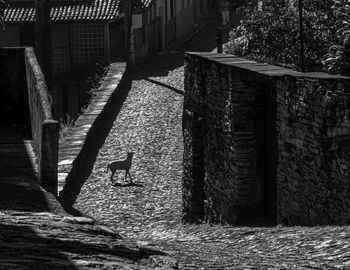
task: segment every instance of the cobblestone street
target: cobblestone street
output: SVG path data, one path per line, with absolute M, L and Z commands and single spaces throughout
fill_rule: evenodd
M 181 126 L 182 104 L 183 96 L 165 86 L 160 85 L 162 83 L 182 89 L 183 68 L 179 67 L 166 76 L 148 75 L 141 71 L 133 74 L 130 78 L 133 82 L 128 96 L 103 147 L 100 151 L 92 174 L 84 186 L 78 200 L 77 207 L 92 216 L 119 228 L 123 228 L 127 231 L 138 233 L 168 222 L 176 224 L 180 221 L 181 211 L 181 165 L 182 145 Z M 110 180 L 110 172 L 106 174 L 106 165 L 112 161 L 125 158 L 128 151 L 135 152 L 131 174 L 138 186 L 131 187 L 113 186 Z M 124 171 L 114 176 L 115 182 L 124 185 Z M 161 73 L 162 68 L 158 67 Z
M 147 63 L 140 64 L 135 72 L 128 75 L 131 85 L 128 95 L 103 146 L 99 151 L 92 173 L 85 183 L 75 204 L 76 208 L 97 220 L 110 226 L 124 237 L 135 240 L 141 245 L 155 246 L 176 259 L 179 264 L 179 269 L 350 269 L 350 234 L 349 227 L 244 227 L 212 226 L 208 224 L 181 225 L 181 191 L 183 146 L 182 129 L 183 81 L 183 51 L 212 51 L 215 46 L 215 22 L 210 20 L 206 27 L 190 41 L 176 51 L 171 51 Z M 110 180 L 110 172 L 106 173 L 107 163 L 126 158 L 127 151 L 135 153 L 130 172 L 135 184 L 130 186 L 124 180 L 124 171 L 114 176 L 115 185 Z

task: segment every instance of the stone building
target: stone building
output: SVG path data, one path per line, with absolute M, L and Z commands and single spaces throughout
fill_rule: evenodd
M 123 55 L 123 40 L 110 31 L 110 24 L 118 19 L 119 13 L 119 0 L 94 0 L 90 1 L 80 0 L 75 1 L 67 0 L 60 0 L 54 1 L 50 0 L 50 6 L 52 59 L 53 85 L 55 96 L 55 110 L 58 119 L 67 113 L 73 117 L 77 116 L 86 98 L 86 90 L 84 87 L 86 79 L 86 66 L 94 66 L 95 61 L 102 61 L 108 58 L 112 55 L 119 56 Z M 15 47 L 28 46 L 35 47 L 35 29 L 36 13 L 34 0 L 8 0 L 9 7 L 5 11 L 4 16 L 5 28 L 0 30 L 0 47 Z
M 56 74 L 60 72 L 69 70 L 72 67 L 82 67 L 92 59 L 105 56 L 110 53 L 109 46 L 109 31 L 108 24 L 117 18 L 118 14 L 118 1 L 114 0 L 74 1 L 60 0 L 58 1 L 51 1 L 51 24 L 52 56 L 53 70 Z M 5 11 L 4 17 L 5 27 L 0 33 L 0 45 L 4 47 L 35 46 L 35 21 L 36 19 L 34 1 L 24 0 L 26 1 L 9 0 L 9 7 Z
M 94 68 L 96 62 L 100 62 L 123 59 L 125 46 L 124 37 L 122 0 L 50 0 L 51 8 L 51 34 L 53 82 L 56 117 L 60 118 L 68 114 L 74 119 L 89 98 L 86 87 L 87 74 Z M 181 37 L 190 32 L 203 14 L 207 13 L 213 0 L 134 0 L 135 7 L 133 11 L 133 22 L 134 46 L 136 60 L 142 59 L 166 49 L 169 43 Z M 36 13 L 34 0 L 8 0 L 9 6 L 5 11 L 4 16 L 5 28 L 0 30 L 0 47 L 13 47 L 30 46 L 35 47 L 35 29 Z
M 135 49 L 137 50 L 145 56 L 150 55 L 163 50 L 167 48 L 170 43 L 175 40 L 183 37 L 190 32 L 191 32 L 202 16 L 209 12 L 212 8 L 213 0 L 140 0 L 143 4 L 143 9 L 140 10 L 137 21 L 141 22 L 134 25 L 134 31 L 136 34 L 140 32 L 142 27 L 144 34 L 144 42 L 142 47 L 141 41 L 135 39 Z M 139 50 L 143 47 L 143 51 Z
M 183 202 L 184 219 L 188 221 L 206 220 L 212 222 L 221 222 L 233 224 L 243 224 L 260 221 L 264 224 L 308 225 L 327 224 L 350 224 L 350 129 L 349 114 L 350 78 L 320 73 L 302 73 L 278 67 L 246 60 L 231 55 L 204 53 L 188 53 L 185 58 L 185 90 L 183 124 L 184 145 Z

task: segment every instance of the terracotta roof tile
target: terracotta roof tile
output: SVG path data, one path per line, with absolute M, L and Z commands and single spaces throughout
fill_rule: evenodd
M 70 21 L 111 20 L 116 19 L 119 13 L 119 6 L 120 0 L 87 0 L 83 1 L 71 0 L 61 0 L 57 1 L 52 1 L 51 12 L 51 21 L 56 22 Z M 9 23 L 13 23 L 34 22 L 36 17 L 35 10 L 34 1 L 9 1 L 9 8 L 6 9 L 4 15 L 5 22 Z
M 139 0 L 141 1 L 143 6 L 145 7 L 149 7 L 152 1 L 153 0 Z

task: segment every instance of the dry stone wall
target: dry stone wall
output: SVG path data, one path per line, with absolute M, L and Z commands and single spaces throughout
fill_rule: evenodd
M 187 53 L 185 60 L 185 92 L 183 122 L 184 145 L 183 182 L 183 206 L 184 220 L 194 222 L 203 220 L 236 224 L 242 222 L 248 218 L 260 215 L 279 223 L 290 224 L 301 224 L 350 223 L 350 197 L 348 171 L 350 159 L 346 145 L 350 133 L 347 127 L 348 103 L 348 78 L 323 74 L 303 74 L 290 70 L 265 64 L 260 64 L 230 55 L 207 53 Z
M 48 91 L 43 73 L 34 53 L 34 49 L 30 47 L 24 49 L 25 57 L 24 55 L 27 83 L 28 95 L 30 114 L 33 145 L 38 157 L 38 167 L 39 165 L 38 177 L 39 183 L 48 191 L 56 195 L 57 193 L 57 176 L 58 150 L 59 122 L 53 119 L 51 104 L 50 104 Z
M 3 128 L 8 125 L 20 132 L 26 131 L 33 141 L 33 147 L 37 156 L 38 168 L 38 181 L 40 185 L 53 194 L 57 194 L 57 174 L 58 140 L 59 123 L 52 118 L 51 107 L 48 97 L 48 93 L 44 77 L 35 55 L 33 47 L 19 47 L 17 48 L 0 48 L 0 72 L 1 76 L 0 81 L 0 101 L 1 105 L 0 114 L 0 121 Z
M 255 173 L 253 162 L 256 156 L 255 149 L 256 140 L 254 134 L 254 119 L 260 107 L 257 102 L 259 85 L 250 79 L 242 81 L 239 74 L 234 73 L 231 67 L 220 63 L 228 58 L 217 55 L 216 61 L 209 61 L 199 57 L 187 55 L 186 62 L 184 128 L 185 147 L 184 160 L 184 185 L 183 191 L 185 220 L 204 219 L 214 222 L 221 222 L 236 223 L 238 211 L 252 205 L 252 199 L 250 195 L 251 183 Z
M 349 173 L 350 163 L 349 132 L 347 120 L 348 115 L 349 81 L 340 78 L 332 79 L 323 75 L 303 77 L 286 77 L 277 81 L 277 113 L 278 145 L 279 152 L 278 159 L 278 222 L 288 224 L 316 225 L 321 224 L 350 224 L 350 182 Z

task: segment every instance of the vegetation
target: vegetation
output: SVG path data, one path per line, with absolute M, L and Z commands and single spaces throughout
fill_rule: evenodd
M 334 4 L 332 8 L 336 19 L 336 26 L 337 30 L 336 33 L 337 39 L 337 43 L 331 46 L 328 51 L 323 60 L 325 66 L 328 73 L 333 74 L 338 74 L 350 76 L 350 0 L 333 0 Z
M 90 69 L 93 70 L 93 71 L 91 75 L 89 75 L 86 81 L 86 86 L 88 90 L 89 88 L 90 99 L 94 97 L 96 95 L 96 91 L 97 91 L 101 83 L 101 79 L 106 76 L 109 69 L 109 63 L 105 62 L 96 62 L 94 68 Z
M 228 52 L 238 55 L 260 62 L 266 62 L 272 64 L 290 68 L 300 70 L 300 50 L 299 19 L 297 1 L 279 0 L 265 0 L 261 11 L 257 10 L 256 6 L 251 1 L 240 9 L 244 19 L 241 24 L 230 32 L 230 41 L 227 47 Z M 305 67 L 306 71 L 320 71 L 324 69 L 323 62 L 323 56 L 327 53 L 330 46 L 337 42 L 336 27 L 336 18 L 332 11 L 333 0 L 303 0 L 304 6 L 303 14 L 304 18 Z
M 59 122 L 60 124 L 59 137 L 59 141 L 62 142 L 64 141 L 69 131 L 74 125 L 74 120 L 67 114 L 65 118 L 60 120 Z
M 102 62 L 97 62 L 92 65 L 88 65 L 86 72 L 88 75 L 85 86 L 88 90 L 87 92 L 89 97 L 85 105 L 81 108 L 80 112 L 81 114 L 85 113 L 90 103 L 97 93 L 99 86 L 100 88 L 102 78 L 106 76 L 109 69 L 109 62 L 100 61 Z M 66 116 L 60 119 L 60 128 L 59 135 L 60 141 L 64 141 L 67 135 L 70 130 L 74 125 L 76 118 L 70 116 L 70 115 L 66 114 Z

